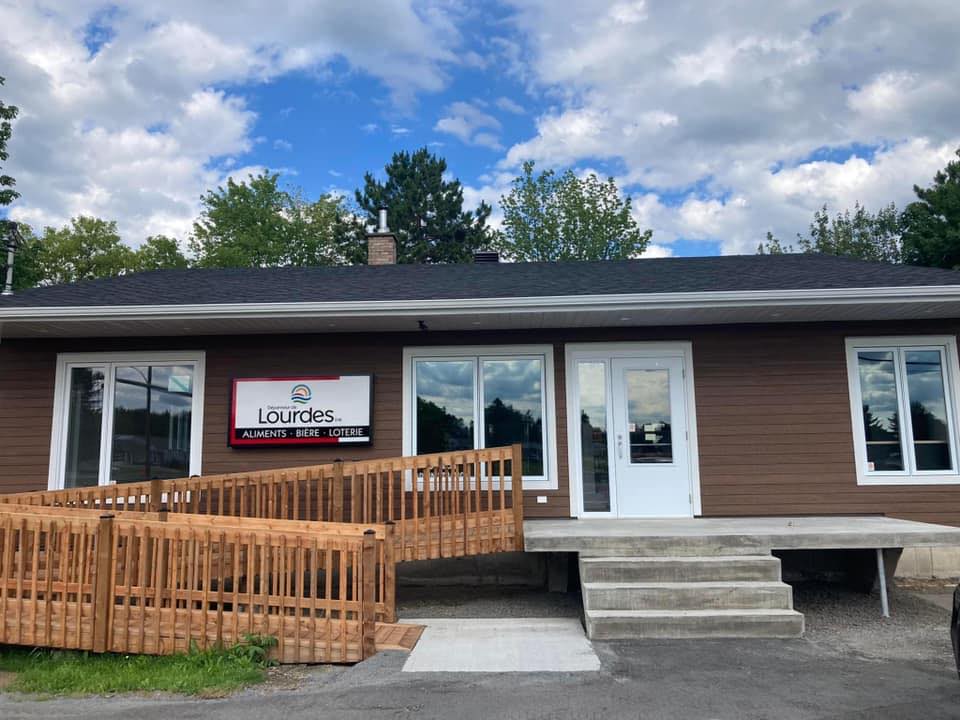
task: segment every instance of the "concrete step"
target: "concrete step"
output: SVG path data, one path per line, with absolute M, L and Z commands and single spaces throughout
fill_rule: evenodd
M 792 587 L 781 582 L 756 581 L 711 581 L 703 582 L 621 583 L 582 583 L 584 608 L 588 610 L 692 610 L 731 609 L 792 609 Z
M 756 537 L 731 535 L 652 536 L 602 535 L 578 536 L 574 550 L 579 552 L 581 557 L 598 557 L 621 556 L 643 557 L 710 556 L 755 555 L 770 554 L 770 547 L 763 545 Z M 549 550 L 570 551 L 569 547 L 560 547 L 560 542 L 556 548 L 543 548 Z
M 749 610 L 585 610 L 585 624 L 588 637 L 596 640 L 675 638 L 793 638 L 802 636 L 804 628 L 803 615 L 792 610 L 757 609 Z
M 641 557 L 623 556 L 580 558 L 580 577 L 583 582 L 638 582 L 715 581 L 780 581 L 780 559 L 769 555 Z

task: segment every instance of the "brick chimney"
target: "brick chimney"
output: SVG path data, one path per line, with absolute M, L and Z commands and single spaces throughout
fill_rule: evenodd
M 396 236 L 387 228 L 387 207 L 380 207 L 378 214 L 378 226 L 374 232 L 368 234 L 367 238 L 368 248 L 368 265 L 389 265 L 396 264 L 397 259 Z

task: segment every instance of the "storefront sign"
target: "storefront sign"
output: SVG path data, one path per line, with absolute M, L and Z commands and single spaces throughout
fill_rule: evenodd
M 273 378 L 245 378 L 233 380 L 232 399 L 228 444 L 233 447 L 284 445 L 366 444 L 371 442 L 372 376 L 368 375 L 326 376 Z

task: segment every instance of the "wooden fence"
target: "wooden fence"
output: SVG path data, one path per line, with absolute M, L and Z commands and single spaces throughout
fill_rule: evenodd
M 522 458 L 520 445 L 513 446 L 364 461 L 350 461 L 314 466 L 73 489 L 1 495 L 0 503 L 86 508 L 104 511 L 157 511 L 251 518 L 365 524 L 394 523 L 396 561 L 430 559 L 523 550 Z
M 0 643 L 130 653 L 165 654 L 240 642 L 248 634 L 277 637 L 273 655 L 282 662 L 355 662 L 373 655 L 377 614 L 392 613 L 392 565 L 388 528 L 339 527 L 337 533 L 305 523 L 122 512 L 101 516 L 95 510 L 0 505 Z

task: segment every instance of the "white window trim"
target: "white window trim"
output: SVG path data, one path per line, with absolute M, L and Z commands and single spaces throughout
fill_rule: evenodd
M 868 337 L 849 337 L 845 339 L 848 385 L 854 445 L 855 462 L 858 485 L 925 485 L 960 484 L 960 444 L 957 437 L 957 419 L 960 415 L 958 404 L 958 390 L 960 386 L 960 367 L 959 363 L 956 336 L 872 336 Z M 865 434 L 862 415 L 862 403 L 857 352 L 861 350 L 887 350 L 905 348 L 942 350 L 944 354 L 944 366 L 946 401 L 954 471 L 919 471 L 911 469 L 900 471 L 868 471 Z M 912 423 L 903 423 L 901 439 L 905 451 L 904 456 L 912 465 L 913 448 Z M 909 417 L 908 409 L 902 407 L 907 391 L 898 363 L 897 368 L 898 397 L 901 417 Z
M 413 394 L 414 372 L 414 360 L 463 358 L 468 359 L 478 358 L 499 360 L 535 356 L 543 359 L 543 383 L 544 405 L 543 429 L 545 438 L 544 457 L 544 478 L 524 478 L 524 490 L 558 490 L 556 431 L 555 382 L 553 355 L 554 349 L 551 344 L 537 345 L 436 346 L 405 347 L 403 351 L 402 392 L 402 434 L 404 455 L 415 455 L 415 406 Z M 475 445 L 479 445 L 483 424 L 475 426 Z M 482 387 L 478 385 L 475 392 L 482 393 Z M 505 485 L 509 490 L 510 482 L 508 478 Z
M 595 518 L 618 517 L 615 488 L 611 488 L 611 507 L 609 512 L 588 512 L 583 509 L 582 485 L 579 383 L 577 364 L 583 361 L 606 362 L 609 383 L 610 361 L 619 358 L 638 358 L 677 357 L 682 358 L 684 371 L 685 408 L 688 426 L 688 439 L 687 443 L 690 491 L 692 498 L 692 514 L 696 517 L 702 515 L 702 503 L 700 481 L 699 452 L 695 394 L 695 384 L 691 341 L 663 342 L 638 342 L 598 343 L 570 343 L 565 346 L 566 394 L 570 511 L 572 517 Z M 607 397 L 608 428 L 613 426 L 612 397 Z M 613 467 L 612 446 L 608 446 L 610 467 Z
M 69 395 L 70 368 L 77 366 L 100 366 L 114 364 L 144 364 L 164 365 L 187 363 L 194 365 L 193 398 L 191 425 L 190 475 L 201 474 L 205 369 L 205 353 L 201 351 L 158 351 L 146 352 L 62 353 L 57 356 L 48 481 L 48 490 L 63 490 Z M 108 375 L 104 390 L 104 407 L 101 434 L 101 452 L 100 481 L 109 476 L 106 471 L 109 467 L 112 442 L 108 435 L 111 429 L 113 410 L 113 381 Z

